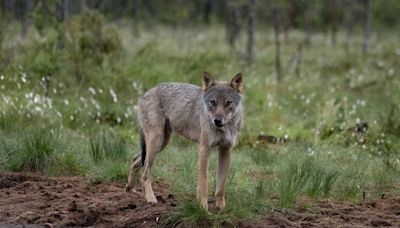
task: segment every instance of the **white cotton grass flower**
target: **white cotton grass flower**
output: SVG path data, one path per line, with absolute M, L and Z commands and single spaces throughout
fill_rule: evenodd
M 315 155 L 315 150 L 311 149 L 313 148 L 308 148 L 307 151 L 307 156 L 311 156 L 310 157 Z
M 388 70 L 388 76 L 393 76 L 395 71 L 393 70 L 395 69 L 391 68 Z
M 111 96 L 114 103 L 117 103 L 118 101 L 117 95 L 113 89 L 111 87 L 109 90 Z
M 92 95 L 96 95 L 96 91 L 93 87 L 89 87 L 88 91 L 89 89 L 89 91 Z

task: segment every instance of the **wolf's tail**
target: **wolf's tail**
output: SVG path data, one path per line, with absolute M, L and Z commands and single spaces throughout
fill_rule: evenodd
M 141 154 L 141 161 L 142 167 L 143 167 L 145 163 L 146 153 L 146 146 L 145 137 L 142 127 L 140 130 L 140 138 Z

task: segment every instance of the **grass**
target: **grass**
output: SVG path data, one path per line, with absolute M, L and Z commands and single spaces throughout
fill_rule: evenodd
M 95 49 L 93 59 L 82 49 L 82 57 L 76 48 L 77 40 L 70 40 L 63 50 L 53 49 L 54 35 L 39 36 L 33 28 L 26 38 L 14 43 L 19 34 L 9 26 L 0 54 L 15 53 L 10 57 L 0 57 L 0 70 L 0 170 L 37 171 L 52 175 L 84 175 L 97 182 L 108 180 L 125 182 L 129 169 L 131 157 L 139 151 L 139 136 L 136 124 L 136 100 L 147 90 L 160 82 L 177 81 L 199 84 L 202 70 L 208 70 L 219 79 L 226 79 L 243 70 L 245 77 L 244 101 L 246 116 L 239 142 L 232 155 L 231 169 L 227 189 L 227 208 L 219 213 L 207 213 L 195 203 L 198 146 L 174 135 L 166 150 L 157 155 L 152 177 L 169 183 L 173 191 L 186 199 L 167 221 L 171 224 L 189 226 L 203 224 L 219 226 L 233 223 L 238 219 L 257 217 L 273 209 L 289 209 L 295 207 L 300 199 L 307 198 L 311 201 L 326 198 L 337 200 L 360 200 L 363 196 L 378 197 L 383 193 L 394 194 L 400 180 L 400 122 L 397 117 L 400 113 L 400 81 L 398 77 L 399 37 L 395 30 L 384 37 L 373 37 L 370 55 L 362 56 L 358 42 L 354 42 L 349 49 L 344 48 L 344 34 L 339 34 L 337 47 L 332 47 L 325 42 L 327 34 L 315 33 L 312 46 L 303 48 L 301 65 L 298 71 L 289 69 L 289 61 L 305 35 L 300 31 L 291 31 L 290 42 L 284 42 L 282 48 L 283 81 L 276 83 L 274 77 L 274 50 L 272 32 L 264 28 L 258 28 L 256 35 L 256 55 L 253 64 L 244 64 L 240 49 L 232 52 L 226 44 L 222 27 L 218 25 L 204 28 L 200 35 L 196 29 L 182 27 L 175 31 L 165 26 L 157 25 L 153 28 L 139 29 L 140 36 L 134 36 L 128 25 L 106 25 L 118 32 L 121 47 L 107 54 Z M 216 154 L 211 155 L 209 178 L 209 193 L 213 193 L 215 186 Z M 256 140 L 259 135 L 270 135 L 288 140 L 277 144 L 263 144 Z M 356 124 L 363 122 L 368 124 L 367 132 L 360 133 L 353 130 Z M 241 37 L 237 47 L 245 47 L 245 37 Z
M 306 158 L 298 158 L 290 159 L 284 167 L 284 169 L 278 183 L 277 189 L 280 194 L 281 203 L 286 206 L 291 205 L 296 202 L 296 198 L 303 193 L 312 198 L 316 198 L 320 196 L 328 196 L 335 182 L 339 172 L 335 171 L 329 170 L 323 167 L 313 158 L 308 157 Z
M 60 141 L 58 131 L 53 129 L 46 129 L 31 130 L 27 132 L 17 132 L 22 130 L 20 129 L 16 132 L 12 133 L 11 137 L 3 138 L 3 152 L 6 156 L 8 161 L 6 165 L 8 170 L 17 171 L 21 171 L 25 170 L 32 171 L 43 171 L 54 164 L 57 160 L 56 153 L 60 152 L 64 150 L 62 143 Z
M 217 226 L 228 225 L 233 226 L 233 221 L 230 219 L 220 214 L 216 214 L 210 213 L 206 210 L 199 204 L 196 202 L 188 201 L 184 201 L 177 211 L 173 211 L 170 215 L 164 222 L 161 226 L 170 227 L 202 227 Z
M 120 181 L 126 181 L 128 176 L 128 172 L 130 165 L 130 159 L 128 158 L 127 145 L 123 140 L 119 139 L 114 139 L 110 134 L 106 132 L 102 132 L 96 139 L 90 139 L 90 156 L 92 161 L 95 165 L 93 167 L 90 175 L 92 180 L 95 182 L 100 182 L 105 180 Z

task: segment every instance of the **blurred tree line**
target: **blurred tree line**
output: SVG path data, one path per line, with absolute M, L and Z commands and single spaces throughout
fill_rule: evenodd
M 305 29 L 312 27 L 317 30 L 326 30 L 331 27 L 336 30 L 339 26 L 350 27 L 363 21 L 365 9 L 365 4 L 371 4 L 371 15 L 375 27 L 392 29 L 399 26 L 400 20 L 400 0 L 394 0 L 132 0 L 34 0 L 33 0 L 0 0 L 1 16 L 11 18 L 24 22 L 29 20 L 39 5 L 45 8 L 47 15 L 46 20 L 54 20 L 58 10 L 58 16 L 65 17 L 76 14 L 88 9 L 97 9 L 110 20 L 115 20 L 126 18 L 144 21 L 152 21 L 177 25 L 191 23 L 206 23 L 225 22 L 234 18 L 242 19 L 251 15 L 252 4 L 256 5 L 254 9 L 258 24 L 272 24 L 273 11 L 278 8 L 282 15 L 284 30 L 293 29 Z
M 240 34 L 245 34 L 247 41 L 244 56 L 247 62 L 251 62 L 254 55 L 254 35 L 258 27 L 265 27 L 273 29 L 275 41 L 275 65 L 278 82 L 281 77 L 280 48 L 282 42 L 289 42 L 290 30 L 302 30 L 305 34 L 304 42 L 300 44 L 292 62 L 298 65 L 301 61 L 302 47 L 311 45 L 313 33 L 320 32 L 329 34 L 331 45 L 336 45 L 338 31 L 342 31 L 345 35 L 346 46 L 350 46 L 352 36 L 355 32 L 362 34 L 363 40 L 361 49 L 363 53 L 367 54 L 372 30 L 379 33 L 383 33 L 388 30 L 400 31 L 400 0 L 112 0 L 0 0 L 0 27 L 8 21 L 19 21 L 21 25 L 21 35 L 25 36 L 29 27 L 33 25 L 41 36 L 45 29 L 51 27 L 57 33 L 54 45 L 60 50 L 66 45 L 71 47 L 70 55 L 76 66 L 77 79 L 81 78 L 82 56 L 97 53 L 110 53 L 119 48 L 118 35 L 114 30 L 106 30 L 102 29 L 104 22 L 110 21 L 131 20 L 136 26 L 138 21 L 146 26 L 151 26 L 156 23 L 175 26 L 225 24 L 226 40 L 230 47 L 235 50 L 235 44 Z M 4 35 L 4 29 L 0 29 L 0 45 Z M 67 29 L 69 37 L 65 38 Z M 78 17 L 85 12 L 86 16 Z

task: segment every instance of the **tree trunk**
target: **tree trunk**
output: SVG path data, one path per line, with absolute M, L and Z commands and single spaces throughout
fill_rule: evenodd
M 5 0 L 5 4 L 4 2 L 5 7 L 5 11 L 9 13 L 8 14 L 13 16 L 14 18 L 15 16 L 15 1 L 11 0 Z
M 250 0 L 250 4 L 248 8 L 249 12 L 248 15 L 248 32 L 247 30 L 248 35 L 247 46 L 246 55 L 246 59 L 248 63 L 252 62 L 253 58 L 254 36 L 255 24 L 256 14 L 255 9 L 256 11 L 256 0 Z
M 126 8 L 125 1 L 120 0 L 118 1 L 114 1 L 113 8 L 112 6 L 112 11 L 114 15 L 114 20 L 121 20 L 119 19 L 123 18 L 124 14 L 124 9 Z
M 346 36 L 345 47 L 348 51 L 349 50 L 352 36 L 353 34 L 355 16 L 355 4 L 354 0 L 348 0 L 346 1 L 348 10 L 347 9 L 346 22 Z
M 204 23 L 208 24 L 210 21 L 210 16 L 212 9 L 212 0 L 203 0 L 204 4 L 203 19 Z
M 292 0 L 286 2 L 284 8 L 280 10 L 282 15 L 280 17 L 280 22 L 283 26 L 283 33 L 284 41 L 285 43 L 289 43 L 290 39 L 290 30 L 294 25 L 294 18 L 295 10 L 293 5 L 294 1 Z
M 235 44 L 240 32 L 240 25 L 239 21 L 240 15 L 240 8 L 236 6 L 228 9 L 227 8 L 226 15 L 226 34 L 228 43 L 232 51 L 233 50 L 235 49 Z
M 135 1 L 131 1 L 131 9 L 132 17 L 136 18 L 136 17 L 140 16 L 138 15 L 140 8 L 140 1 L 138 0 L 133 0 Z
M 309 4 L 307 7 L 306 18 L 306 22 L 305 31 L 306 29 L 305 45 L 310 46 L 312 42 L 313 29 L 316 12 L 314 11 L 316 10 L 314 4 L 315 6 L 315 1 L 313 0 L 309 0 Z
M 87 9 L 87 1 L 85 0 L 81 0 L 79 1 L 80 3 L 80 9 L 81 13 L 86 11 Z
M 58 30 L 58 36 L 56 45 L 57 49 L 63 49 L 64 45 L 64 40 L 65 34 L 64 27 L 64 23 L 67 17 L 68 11 L 67 13 L 68 5 L 68 0 L 60 0 L 57 5 L 57 20 L 59 29 Z
M 153 0 L 144 0 L 144 5 L 149 13 L 152 17 L 156 16 L 156 12 Z
M 31 19 L 30 14 L 33 8 L 32 1 L 30 0 L 25 0 L 24 3 L 24 9 L 21 16 L 22 20 L 21 33 L 22 37 L 25 37 L 28 31 L 29 27 L 31 23 Z
M 368 53 L 369 43 L 371 32 L 371 1 L 369 0 L 365 0 L 363 1 L 364 5 L 364 33 L 362 49 L 363 54 L 367 54 Z
M 273 8 L 273 24 L 275 41 L 275 45 L 276 49 L 275 54 L 275 61 L 276 79 L 278 83 L 281 79 L 281 71 L 280 52 L 280 33 L 281 21 L 281 17 L 279 9 L 275 8 L 274 10 Z
M 0 19 L 4 19 L 6 14 L 6 1 L 4 0 L 0 0 L 1 8 L 1 12 Z
M 339 11 L 338 13 L 339 9 L 338 0 L 331 0 L 330 9 L 331 7 L 331 42 L 333 46 L 336 46 L 337 40 L 338 21 L 338 17 Z
M 86 5 L 86 7 L 89 7 L 91 9 L 99 10 L 102 3 L 102 0 L 84 0 L 82 4 Z M 119 4 L 118 2 L 115 4 Z
M 132 22 L 132 27 L 133 33 L 135 36 L 139 36 L 140 35 L 139 30 L 139 26 L 138 22 L 140 9 L 141 9 L 140 5 L 140 1 L 138 0 L 136 0 L 131 3 Z

